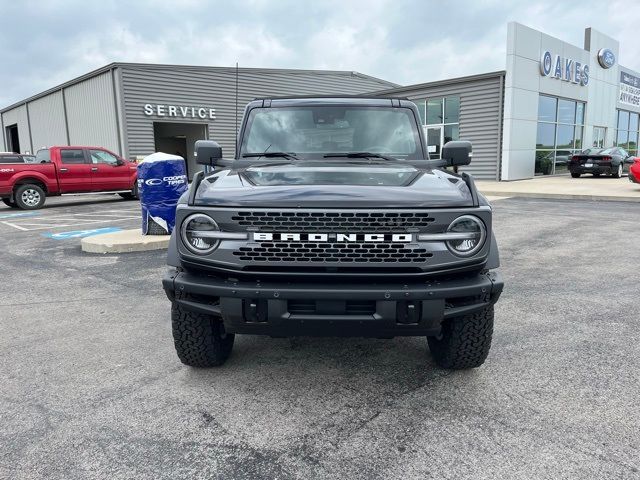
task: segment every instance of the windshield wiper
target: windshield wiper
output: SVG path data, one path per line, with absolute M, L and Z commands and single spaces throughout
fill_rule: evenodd
M 389 156 L 383 155 L 378 153 L 366 152 L 346 152 L 342 153 L 329 153 L 324 155 L 324 158 L 340 157 L 351 158 L 379 158 L 390 161 L 396 161 L 399 159 Z
M 268 158 L 273 157 L 281 157 L 289 159 L 298 159 L 297 155 L 293 152 L 265 152 L 259 153 L 246 153 L 242 154 L 242 158 L 253 157 L 264 157 Z

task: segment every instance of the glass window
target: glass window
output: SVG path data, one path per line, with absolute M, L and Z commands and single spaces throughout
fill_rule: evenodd
M 90 150 L 91 160 L 93 164 L 103 164 L 116 165 L 118 162 L 117 157 L 105 151 L 99 150 Z
M 621 110 L 619 110 L 618 121 L 618 129 L 627 130 L 629 125 L 629 112 Z
M 416 105 L 418 109 L 419 115 L 420 120 L 422 125 L 426 125 L 426 100 L 422 99 L 424 100 L 417 100 L 414 102 Z
M 557 98 L 540 95 L 539 98 L 538 113 L 538 120 L 541 121 L 556 122 L 556 116 Z
M 61 159 L 62 164 L 80 164 L 85 163 L 84 153 L 82 149 L 63 149 L 60 151 Z
M 538 123 L 537 130 L 537 140 L 536 142 L 537 148 L 544 149 L 551 149 L 555 148 L 555 129 L 556 125 L 552 123 Z
M 618 130 L 617 135 L 616 141 L 616 145 L 619 146 L 626 147 L 626 145 L 628 141 L 628 131 L 624 130 Z
M 50 153 L 49 149 L 41 149 L 36 153 L 36 157 L 35 161 L 38 163 L 43 163 L 50 162 Z
M 443 123 L 443 98 L 436 98 L 434 99 L 429 99 L 427 102 L 427 124 L 439 124 Z
M 445 125 L 444 128 L 444 141 L 445 145 L 448 141 L 452 141 L 459 140 L 459 125 L 455 124 L 457 125 Z
M 637 153 L 638 143 L 638 132 L 636 131 L 631 131 L 629 132 L 628 141 L 628 148 L 630 152 L 631 153 L 635 155 Z
M 260 108 L 253 109 L 250 113 L 246 124 L 241 153 L 260 153 L 266 150 L 298 153 L 301 158 L 320 158 L 327 153 L 373 152 L 414 159 L 422 158 L 423 153 L 418 142 L 418 132 L 412 111 L 402 108 L 344 106 L 308 106 Z
M 563 99 L 558 100 L 558 123 L 574 124 L 576 115 L 576 102 Z
M 569 160 L 572 155 L 572 151 L 568 150 L 558 150 L 555 152 L 554 173 L 557 174 L 566 173 L 568 170 L 568 166 Z
M 630 113 L 629 126 L 629 131 L 638 131 L 638 114 L 636 113 Z
M 582 126 L 576 126 L 575 129 L 575 149 L 582 149 L 583 128 Z
M 535 166 L 535 174 L 540 175 L 548 175 L 553 173 L 554 151 L 541 151 L 536 151 Z
M 445 108 L 444 123 L 459 123 L 459 115 L 460 101 L 459 97 L 445 97 Z
M 584 116 L 585 104 L 581 102 L 578 102 L 576 106 L 576 124 L 581 125 L 585 124 L 584 123 Z
M 574 125 L 567 125 L 559 124 L 557 127 L 557 131 L 556 148 L 573 148 L 574 136 Z

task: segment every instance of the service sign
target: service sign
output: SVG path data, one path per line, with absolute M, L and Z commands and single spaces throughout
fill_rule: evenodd
M 542 76 L 549 77 L 583 86 L 587 85 L 589 81 L 589 65 L 583 64 L 573 59 L 568 58 L 564 58 L 559 55 L 553 55 L 548 51 L 544 51 L 541 56 L 540 63 L 540 71 Z
M 160 104 L 150 104 L 148 103 L 144 105 L 144 114 L 147 116 L 170 117 L 215 120 L 215 109 L 211 108 L 195 106 L 184 106 Z
M 640 77 L 621 71 L 620 73 L 619 96 L 619 103 L 636 107 L 640 107 Z

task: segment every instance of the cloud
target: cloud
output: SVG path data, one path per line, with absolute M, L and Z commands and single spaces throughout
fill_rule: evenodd
M 0 34 L 0 63 L 5 73 L 0 80 L 0 106 L 4 106 L 114 61 L 229 66 L 239 63 L 245 67 L 317 68 L 355 70 L 402 84 L 417 83 L 496 70 L 505 68 L 507 21 L 515 20 L 582 47 L 584 28 L 590 26 L 615 37 L 621 42 L 620 63 L 640 71 L 640 50 L 636 49 L 636 19 L 640 17 L 640 3 L 619 0 L 609 3 L 592 0 L 561 2 L 548 0 L 540 1 L 464 0 L 445 2 L 441 0 L 326 0 L 319 2 L 303 2 L 291 0 L 238 0 L 234 2 L 185 0 L 87 2 L 79 0 L 51 0 L 32 3 L 0 0 L 4 22 Z

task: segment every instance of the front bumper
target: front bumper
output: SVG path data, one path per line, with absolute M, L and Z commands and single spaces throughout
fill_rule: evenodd
M 169 299 L 185 310 L 223 317 L 226 332 L 233 333 L 287 336 L 301 335 L 385 337 L 439 334 L 442 320 L 478 311 L 497 301 L 503 289 L 503 283 L 500 273 L 493 271 L 443 279 L 406 283 L 343 283 L 339 281 L 331 283 L 301 283 L 278 281 L 240 281 L 213 276 L 180 271 L 171 269 L 163 279 L 163 286 Z
M 629 171 L 628 180 L 633 183 L 640 184 L 640 175 L 637 174 L 632 170 Z

